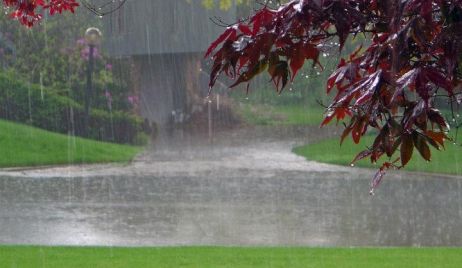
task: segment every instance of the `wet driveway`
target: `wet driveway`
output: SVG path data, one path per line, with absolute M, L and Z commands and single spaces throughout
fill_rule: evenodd
M 369 181 L 374 171 L 308 162 L 290 152 L 294 145 L 315 140 L 326 135 L 329 131 L 298 129 L 289 130 L 243 129 L 219 134 L 212 146 L 205 138 L 183 137 L 154 146 L 129 165 L 105 165 L 0 171 L 0 244 L 81 245 L 134 246 L 193 245 L 285 245 L 312 246 L 462 246 L 462 177 L 399 172 L 389 174 L 373 198 L 368 193 Z

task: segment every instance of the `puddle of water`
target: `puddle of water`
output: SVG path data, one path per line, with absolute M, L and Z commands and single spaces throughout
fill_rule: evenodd
M 281 139 L 276 130 L 274 136 L 263 133 L 265 138 L 252 134 L 253 141 L 235 132 L 227 133 L 217 139 L 213 146 L 191 139 L 176 143 L 147 152 L 131 165 L 102 165 L 5 172 L 0 177 L 0 244 L 152 246 L 173 245 L 284 245 L 317 246 L 462 246 L 461 177 L 403 173 L 390 173 L 374 197 L 369 196 L 368 189 L 369 181 L 374 171 L 326 165 L 306 161 L 290 152 L 291 146 L 304 140 L 288 137 Z

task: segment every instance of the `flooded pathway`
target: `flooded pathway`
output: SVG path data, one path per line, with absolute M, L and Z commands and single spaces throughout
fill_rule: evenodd
M 314 141 L 330 134 L 328 130 L 312 130 L 301 129 L 283 130 L 260 128 L 234 130 L 218 134 L 213 144 L 200 137 L 180 137 L 155 146 L 138 157 L 133 163 L 125 165 L 100 165 L 0 171 L 0 244 L 143 246 L 185 245 L 239 245 L 244 246 L 265 245 L 330 246 L 462 246 L 462 181 L 460 177 L 399 172 L 389 174 L 375 197 L 370 197 L 368 193 L 369 181 L 374 171 L 309 162 L 291 153 L 291 148 L 295 145 Z

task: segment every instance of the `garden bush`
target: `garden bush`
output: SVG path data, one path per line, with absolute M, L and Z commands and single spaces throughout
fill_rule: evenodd
M 83 132 L 83 126 L 84 110 L 83 106 L 66 96 L 62 96 L 40 86 L 23 82 L 12 73 L 0 73 L 0 118 L 12 121 L 26 124 L 48 130 L 61 133 L 67 133 L 82 136 Z M 143 121 L 138 117 L 129 114 L 125 112 L 115 111 L 112 114 L 105 110 L 91 109 L 88 133 L 88 137 L 94 139 L 104 141 L 113 141 L 119 143 L 134 143 L 135 139 L 142 130 L 142 125 Z

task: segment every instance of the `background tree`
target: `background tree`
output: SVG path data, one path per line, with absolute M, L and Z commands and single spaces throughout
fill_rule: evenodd
M 292 81 L 307 60 L 321 69 L 320 55 L 329 48 L 329 44 L 338 42 L 339 51 L 343 50 L 348 37 L 364 36 L 370 43 L 364 47 L 360 46 L 346 58 L 341 59 L 336 69 L 327 81 L 327 92 L 337 90 L 334 99 L 328 107 L 322 125 L 326 125 L 334 119 L 338 121 L 346 120 L 341 142 L 350 135 L 356 144 L 369 129 L 375 129 L 376 140 L 365 150 L 359 153 L 353 162 L 368 157 L 374 164 L 382 157 L 387 157 L 371 182 L 371 193 L 379 184 L 388 168 L 403 168 L 413 156 L 414 147 L 425 160 L 430 161 L 431 157 L 430 145 L 440 151 L 448 138 L 449 124 L 438 108 L 447 105 L 451 107 L 452 119 L 458 127 L 457 117 L 454 107 L 462 101 L 461 92 L 462 12 L 462 1 L 424 0 L 390 0 L 376 1 L 354 0 L 295 0 L 274 9 L 265 4 L 246 20 L 230 25 L 219 38 L 210 45 L 205 57 L 212 55 L 213 64 L 210 80 L 211 88 L 222 73 L 236 80 L 232 87 L 242 83 L 247 83 L 266 70 L 279 93 Z M 447 103 L 437 100 L 443 96 Z
M 89 49 L 82 35 L 88 27 L 102 27 L 102 20 L 95 15 L 94 6 L 90 6 L 84 1 L 78 1 L 86 7 L 77 9 L 75 5 L 70 5 L 68 9 L 51 10 L 52 5 L 59 5 L 58 1 L 2 1 L 8 8 L 5 13 L 0 14 L 0 56 L 2 67 L 0 71 L 0 99 L 1 105 L 0 118 L 27 124 L 57 132 L 81 135 L 82 104 L 84 98 L 85 80 Z M 127 77 L 130 72 L 130 61 L 108 59 L 100 49 L 96 47 L 95 60 L 95 75 L 93 81 L 94 93 L 92 99 L 93 110 L 92 115 L 91 138 L 110 141 L 136 143 L 135 139 L 143 134 L 140 130 L 140 118 L 133 114 L 133 97 L 130 91 L 130 81 Z M 30 24 L 16 14 L 28 9 L 32 10 L 36 19 Z M 117 7 L 125 1 L 117 1 L 113 6 Z M 95 3 L 113 2 L 94 0 Z M 62 11 L 61 16 L 51 16 Z M 10 18 L 19 19 L 20 23 Z M 104 12 L 111 11 L 105 7 Z M 32 30 L 25 26 L 33 26 Z M 10 81 L 15 81 L 14 86 Z M 9 92 L 12 87 L 14 92 Z
M 0 53 L 4 71 L 13 72 L 19 75 L 23 80 L 52 90 L 57 94 L 71 97 L 79 103 L 83 103 L 83 91 L 85 87 L 86 69 L 88 62 L 88 47 L 83 39 L 83 34 L 87 28 L 92 27 L 102 28 L 102 20 L 85 8 L 74 10 L 75 14 L 63 14 L 57 17 L 45 13 L 40 24 L 36 24 L 32 30 L 8 18 L 9 14 L 0 13 L 0 49 L 3 42 L 5 47 Z M 103 109 L 107 108 L 109 99 L 114 110 L 127 110 L 131 109 L 129 101 L 129 81 L 123 73 L 130 68 L 128 63 L 117 60 L 109 60 L 98 47 L 96 53 L 96 64 L 94 81 L 95 93 L 93 104 L 95 108 Z M 13 52 L 9 51 L 11 46 L 14 48 Z

